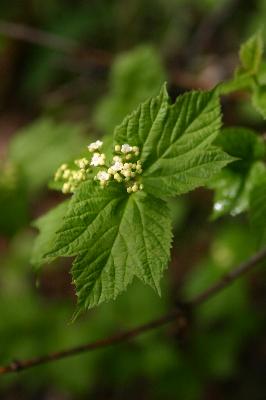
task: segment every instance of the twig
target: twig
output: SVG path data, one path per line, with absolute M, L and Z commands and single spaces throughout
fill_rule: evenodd
M 65 54 L 74 55 L 81 58 L 79 61 L 85 67 L 88 63 L 89 59 L 94 61 L 101 65 L 110 65 L 113 56 L 107 51 L 96 49 L 84 49 L 78 41 L 55 34 L 47 32 L 43 30 L 16 23 L 0 20 L 0 35 L 14 39 L 41 46 L 62 52 Z
M 206 301 L 210 298 L 215 295 L 235 281 L 239 277 L 246 273 L 259 263 L 261 261 L 266 258 L 266 248 L 264 248 L 248 260 L 242 263 L 237 267 L 225 275 L 219 280 L 214 284 L 201 293 L 194 297 L 189 303 L 194 306 L 199 305 Z
M 244 262 L 227 274 L 222 277 L 218 282 L 208 288 L 204 291 L 193 298 L 182 306 L 178 307 L 166 315 L 130 330 L 125 331 L 109 337 L 72 348 L 67 350 L 51 353 L 47 355 L 30 359 L 20 361 L 16 360 L 6 366 L 0 367 L 0 375 L 1 375 L 13 372 L 18 372 L 32 367 L 50 362 L 56 361 L 61 359 L 101 348 L 109 347 L 131 339 L 144 333 L 163 326 L 171 322 L 176 322 L 177 326 L 179 330 L 183 329 L 187 324 L 187 315 L 186 308 L 189 308 L 197 306 L 208 300 L 235 281 L 239 277 L 246 273 L 263 260 L 266 259 L 266 247 L 248 260 Z
M 104 347 L 108 347 L 125 341 L 133 338 L 143 333 L 159 327 L 171 322 L 176 318 L 180 325 L 181 325 L 184 320 L 181 312 L 176 311 L 157 319 L 145 324 L 137 327 L 131 330 L 119 333 L 115 335 L 90 343 L 75 347 L 71 349 L 63 351 L 56 352 L 37 358 L 21 361 L 14 361 L 9 365 L 5 367 L 0 367 L 0 375 L 11 372 L 17 372 L 21 370 L 26 369 L 42 364 L 75 355 L 81 353 L 98 349 Z
M 36 44 L 66 53 L 71 53 L 79 48 L 80 48 L 79 43 L 74 40 L 67 38 L 62 37 L 62 36 L 50 33 L 37 29 L 20 24 L 0 20 L 0 34 L 14 39 L 19 40 L 25 41 L 34 44 Z

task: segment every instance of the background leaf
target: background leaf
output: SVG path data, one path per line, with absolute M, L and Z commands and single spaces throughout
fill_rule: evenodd
M 28 189 L 31 191 L 36 191 L 46 184 L 53 175 L 56 169 L 64 162 L 74 157 L 82 151 L 82 147 L 86 142 L 82 134 L 84 130 L 81 125 L 70 123 L 58 123 L 49 118 L 42 118 L 24 128 L 14 136 L 10 144 L 9 153 L 9 158 L 22 170 L 27 182 Z
M 258 242 L 259 246 L 262 246 L 266 244 L 266 170 L 264 175 L 259 182 L 255 185 L 250 194 L 250 218 L 254 236 L 256 237 Z
M 241 45 L 240 52 L 240 59 L 243 69 L 248 72 L 252 74 L 253 74 L 257 73 L 262 59 L 263 49 L 263 42 L 262 37 L 260 32 L 258 32 L 258 33 L 254 35 Z
M 139 104 L 139 103 L 156 94 L 165 80 L 165 75 L 159 55 L 153 47 L 143 45 L 132 50 L 119 55 L 113 65 L 110 74 L 110 88 L 107 96 L 103 98 L 96 109 L 95 118 L 97 125 L 107 133 L 111 133 L 117 124 L 119 124 L 128 113 L 133 111 Z
M 55 237 L 56 232 L 60 229 L 63 223 L 63 218 L 68 210 L 69 201 L 67 200 L 58 205 L 58 206 L 49 211 L 34 222 L 33 225 L 35 227 L 39 230 L 39 234 L 35 240 L 32 252 L 31 260 L 32 264 L 38 267 L 44 263 L 48 263 L 52 261 L 54 257 L 47 257 L 46 255 L 49 250 L 54 243 Z
M 253 131 L 249 129 L 240 127 L 231 127 L 222 129 L 215 142 L 215 143 L 230 155 L 240 159 L 230 164 L 213 179 L 209 182 L 209 187 L 215 190 L 212 218 L 217 218 L 227 214 L 230 214 L 234 216 L 247 210 L 249 203 L 249 195 L 250 191 L 264 170 L 263 165 L 259 160 L 263 160 L 265 153 L 265 145 L 262 139 Z

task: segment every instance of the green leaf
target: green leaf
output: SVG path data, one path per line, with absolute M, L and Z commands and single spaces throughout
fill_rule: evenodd
M 240 61 L 240 65 L 236 68 L 235 73 L 233 78 L 227 81 L 223 82 L 218 85 L 216 89 L 218 94 L 223 95 L 230 94 L 230 93 L 242 90 L 246 90 L 253 93 L 256 81 L 263 83 L 265 79 L 265 67 L 262 62 L 263 48 L 263 42 L 262 37 L 260 32 L 259 32 L 253 36 L 249 39 L 241 46 L 239 54 Z
M 164 86 L 158 97 L 149 100 L 141 104 L 137 110 L 126 118 L 121 125 L 115 129 L 115 143 L 131 143 L 140 147 L 141 151 L 141 159 L 143 163 L 143 181 L 145 190 L 159 197 L 170 196 L 184 193 L 203 185 L 215 174 L 232 159 L 220 150 L 211 145 L 218 133 L 221 123 L 219 99 L 215 92 L 191 92 L 178 97 L 175 104 L 171 104 L 165 86 Z
M 0 234 L 11 236 L 28 223 L 29 218 L 28 195 L 25 186 L 25 179 L 19 168 L 11 163 L 4 163 L 0 162 L 0 208 L 1 212 L 0 221 Z
M 25 176 L 29 190 L 34 191 L 38 190 L 49 181 L 58 167 L 65 161 L 74 157 L 78 154 L 85 143 L 82 134 L 82 126 L 69 123 L 57 123 L 51 119 L 43 118 L 20 130 L 11 142 L 9 152 L 9 158 L 19 166 Z
M 47 255 L 51 257 L 62 256 L 77 256 L 72 269 L 73 278 L 77 291 L 79 308 L 89 308 L 108 300 L 114 299 L 125 289 L 135 276 L 151 286 L 159 292 L 160 288 L 159 284 L 163 271 L 166 267 L 168 262 L 171 239 L 171 226 L 166 203 L 143 192 L 139 192 L 128 196 L 123 187 L 111 184 L 103 190 L 94 182 L 87 181 L 81 185 L 71 200 L 64 224 L 57 234 L 53 250 Z
M 239 55 L 242 67 L 244 70 L 252 74 L 257 74 L 262 59 L 263 51 L 263 42 L 262 37 L 260 32 L 257 33 L 250 38 L 241 46 Z
M 264 119 L 266 119 L 266 85 L 258 86 L 256 85 L 252 95 L 252 103 L 256 110 L 261 114 Z
M 195 152 L 191 151 L 191 158 L 184 158 L 180 157 L 172 160 L 172 166 L 168 165 L 166 161 L 162 161 L 156 165 L 154 169 L 149 169 L 149 175 L 143 179 L 145 190 L 153 193 L 160 197 L 178 195 L 188 192 L 198 187 L 206 185 L 209 181 L 214 176 L 226 165 L 234 159 L 219 149 L 214 147 L 209 147 L 205 150 L 196 150 Z
M 229 169 L 225 168 L 214 180 L 213 182 L 210 182 L 209 187 L 215 191 L 214 198 L 214 203 L 213 207 L 212 218 L 215 219 L 222 216 L 227 214 L 236 215 L 242 212 L 246 209 L 248 203 L 247 201 L 247 197 L 243 194 L 245 182 L 245 178 Z
M 261 174 L 261 162 L 257 161 L 263 159 L 265 155 L 265 146 L 263 140 L 252 130 L 240 127 L 232 127 L 222 129 L 215 142 L 216 145 L 220 147 L 230 155 L 240 159 L 230 164 L 225 168 L 213 179 L 209 182 L 209 187 L 215 191 L 212 218 L 217 218 L 227 214 L 234 216 L 247 210 L 249 203 L 249 195 L 250 191 L 257 179 Z
M 39 230 L 39 234 L 35 241 L 32 253 L 31 259 L 31 263 L 37 267 L 38 267 L 45 263 L 49 263 L 53 261 L 54 257 L 50 257 L 46 255 L 49 250 L 53 246 L 56 235 L 56 233 L 61 227 L 63 223 L 63 218 L 66 213 L 68 208 L 69 202 L 70 201 L 66 200 L 35 221 L 34 220 L 33 226 Z
M 266 170 L 264 175 L 261 179 L 253 188 L 250 194 L 250 218 L 251 224 L 253 231 L 254 236 L 257 238 L 259 246 L 264 246 L 266 243 Z
M 265 173 L 265 168 L 263 162 L 257 161 L 252 164 L 246 173 L 239 173 L 227 167 L 209 184 L 210 188 L 215 190 L 213 211 L 212 216 L 213 219 L 229 214 L 235 216 L 246 211 L 249 207 L 249 201 L 250 193 L 253 188 Z
M 224 82 L 222 82 L 217 86 L 216 91 L 221 95 L 226 95 L 237 91 L 246 90 L 250 90 L 252 87 L 254 82 L 253 77 L 250 76 L 250 74 L 242 72 L 239 75 L 239 69 L 238 72 L 232 79 Z
M 246 171 L 250 166 L 252 162 L 259 160 L 264 158 L 266 151 L 264 142 L 262 138 L 254 131 L 250 129 L 241 127 L 232 126 L 232 127 L 223 128 L 217 137 L 214 144 L 230 155 L 239 159 L 229 165 L 227 168 L 237 171 Z
M 165 85 L 158 96 L 143 103 L 115 129 L 115 143 L 121 144 L 126 143 L 139 146 L 144 173 L 139 178 L 144 184 L 144 190 L 128 195 L 125 185 L 111 182 L 103 189 L 93 180 L 88 180 L 80 185 L 72 197 L 63 225 L 53 238 L 53 243 L 44 258 L 76 256 L 72 271 L 73 279 L 77 289 L 79 308 L 88 308 L 117 297 L 136 276 L 159 292 L 159 282 L 168 260 L 171 240 L 171 229 L 167 205 L 161 198 L 186 192 L 204 184 L 224 166 L 234 159 L 212 144 L 218 133 L 221 123 L 219 99 L 215 91 L 207 92 L 191 92 L 179 97 L 175 104 L 171 104 Z

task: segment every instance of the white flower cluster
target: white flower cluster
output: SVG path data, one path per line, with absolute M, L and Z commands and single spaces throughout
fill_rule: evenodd
M 89 161 L 85 158 L 81 158 L 83 159 L 75 160 L 75 164 L 80 168 L 79 170 L 71 169 L 69 168 L 67 164 L 62 164 L 56 172 L 54 178 L 55 181 L 63 181 L 62 192 L 65 194 L 74 192 L 80 182 L 86 180 L 87 176 L 87 166 L 89 165 Z
M 72 169 L 66 164 L 61 165 L 55 174 L 54 179 L 63 183 L 62 190 L 63 193 L 69 193 L 74 192 L 77 187 L 82 181 L 86 180 L 92 171 L 92 167 L 102 167 L 95 176 L 94 179 L 99 182 L 102 188 L 106 186 L 111 180 L 121 183 L 124 182 L 128 193 L 136 192 L 143 189 L 143 185 L 139 181 L 139 176 L 142 172 L 142 166 L 141 161 L 137 158 L 139 154 L 139 147 L 127 144 L 119 145 L 115 145 L 114 151 L 115 153 L 110 166 L 106 166 L 106 158 L 105 154 L 99 152 L 103 144 L 99 139 L 97 141 L 88 145 L 88 149 L 90 153 L 93 153 L 90 160 L 85 157 L 74 161 L 75 165 L 80 169 Z
M 138 182 L 138 177 L 142 172 L 142 166 L 141 161 L 136 158 L 139 154 L 139 148 L 136 146 L 131 146 L 128 144 L 124 144 L 121 146 L 116 144 L 114 149 L 116 154 L 112 160 L 112 164 L 104 170 L 100 170 L 95 177 L 95 180 L 98 180 L 101 186 L 102 187 L 106 186 L 111 179 L 120 183 L 125 182 L 126 189 L 128 193 L 136 192 L 143 189 L 143 185 Z

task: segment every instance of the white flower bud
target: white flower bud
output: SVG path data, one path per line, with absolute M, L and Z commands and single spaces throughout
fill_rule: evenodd
M 67 183 L 64 183 L 62 188 L 62 192 L 65 194 L 70 192 L 72 188 L 71 189 L 71 184 L 69 182 L 65 182 Z
M 132 187 L 128 187 L 127 189 L 127 193 L 131 193 L 132 191 Z
M 92 143 L 89 145 L 88 146 L 88 150 L 91 152 L 93 152 L 100 149 L 102 147 L 103 143 L 102 141 L 98 140 L 97 141 Z
M 128 170 L 122 170 L 121 173 L 126 177 L 130 177 L 131 176 L 131 172 Z
M 117 171 L 121 171 L 124 167 L 123 163 L 119 161 L 115 161 L 115 162 L 111 167 L 113 170 L 117 172 Z
M 96 178 L 102 182 L 105 182 L 109 180 L 110 176 L 110 174 L 108 172 L 104 171 L 99 171 L 96 176 L 98 177 Z
M 135 146 L 134 147 L 133 145 L 132 150 L 134 153 L 139 153 L 139 147 Z
M 70 169 L 65 169 L 63 173 L 63 179 L 68 179 L 70 177 L 71 173 Z
M 80 168 L 82 169 L 83 167 L 83 169 L 87 167 L 86 166 L 90 163 L 89 162 L 86 158 L 81 158 L 83 159 L 75 160 L 75 164 Z
M 114 175 L 114 179 L 119 182 L 122 182 L 122 177 L 118 174 L 120 173 L 115 173 Z
M 128 144 L 123 144 L 121 148 L 121 152 L 124 153 L 130 153 L 132 150 L 132 146 L 131 146 Z
M 95 153 L 94 152 L 92 159 L 90 163 L 90 165 L 95 166 L 100 166 L 105 164 L 105 154 Z
M 123 162 L 122 161 L 121 157 L 118 156 L 114 156 L 113 159 L 113 161 L 117 162 L 115 161 L 119 162 Z
M 115 149 L 116 152 L 120 152 L 121 150 L 121 146 L 119 145 L 115 145 L 114 149 Z
M 62 174 L 60 170 L 56 171 L 56 172 L 54 176 L 54 180 L 57 181 L 61 178 Z

